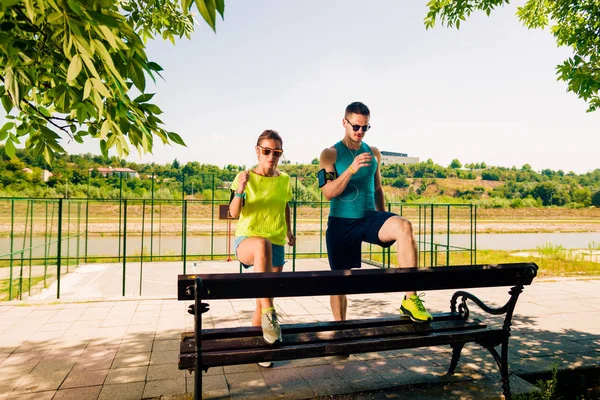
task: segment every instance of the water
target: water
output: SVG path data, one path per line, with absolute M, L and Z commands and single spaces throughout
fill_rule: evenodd
M 590 233 L 526 233 L 504 234 L 477 234 L 477 249 L 504 250 L 529 250 L 548 243 L 562 246 L 567 249 L 587 248 L 590 241 L 600 245 L 600 232 Z M 187 254 L 201 255 L 219 254 L 226 254 L 229 244 L 226 236 L 214 236 L 212 243 L 210 236 L 187 236 Z M 88 256 L 117 256 L 119 252 L 123 253 L 123 242 L 119 243 L 119 239 L 115 236 L 89 236 L 88 241 Z M 154 255 L 176 255 L 182 253 L 182 242 L 180 236 L 166 236 L 161 237 L 155 236 L 152 245 Z M 297 242 L 296 253 L 326 253 L 325 235 L 320 244 L 320 235 L 299 235 Z M 127 255 L 139 255 L 141 251 L 141 236 L 128 236 L 126 245 Z M 450 234 L 450 246 L 469 247 L 471 239 L 469 234 Z M 68 250 L 71 257 L 75 257 L 78 243 L 75 237 L 68 241 L 64 241 L 62 245 L 62 252 L 65 256 Z M 44 257 L 43 237 L 33 237 L 33 246 L 40 246 L 32 251 L 33 257 Z M 10 238 L 3 236 L 0 240 L 0 256 L 10 252 Z M 79 254 L 82 258 L 85 253 L 85 240 L 83 236 L 79 240 Z M 23 237 L 14 239 L 14 251 L 23 248 Z M 446 244 L 446 235 L 434 235 L 434 242 L 440 244 Z M 149 255 L 150 247 L 150 238 L 146 236 L 144 240 L 144 253 Z M 56 242 L 48 250 L 49 256 L 56 255 Z M 25 247 L 29 247 L 29 238 L 27 238 Z M 29 258 L 29 251 L 26 251 L 25 258 Z M 287 247 L 286 251 L 291 253 L 292 249 Z M 233 236 L 230 244 L 233 246 Z

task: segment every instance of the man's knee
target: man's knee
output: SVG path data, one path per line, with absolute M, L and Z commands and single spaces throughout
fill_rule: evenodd
M 413 236 L 413 232 L 412 223 L 406 219 L 399 216 L 395 216 L 388 219 L 391 224 L 392 231 L 394 232 L 397 240 L 400 240 L 404 238 Z

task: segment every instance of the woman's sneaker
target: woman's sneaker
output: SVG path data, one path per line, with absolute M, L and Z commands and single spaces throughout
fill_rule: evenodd
M 400 308 L 400 313 L 406 315 L 415 322 L 426 322 L 432 320 L 432 315 L 426 310 L 420 297 L 414 294 L 407 299 L 405 295 Z
M 265 368 L 269 368 L 273 367 L 273 363 L 272 361 L 268 361 L 266 362 L 260 362 L 257 364 L 261 367 Z
M 279 322 L 279 317 L 273 308 L 271 308 L 262 313 L 261 325 L 263 333 L 263 337 L 265 341 L 269 344 L 273 344 L 277 342 L 282 342 L 281 329 Z

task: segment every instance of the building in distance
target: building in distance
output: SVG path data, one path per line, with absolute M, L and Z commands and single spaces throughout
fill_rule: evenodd
M 419 162 L 419 157 L 409 157 L 407 153 L 402 153 L 386 151 L 381 151 L 381 165 L 389 165 L 400 164 L 404 165 L 409 164 L 415 164 Z

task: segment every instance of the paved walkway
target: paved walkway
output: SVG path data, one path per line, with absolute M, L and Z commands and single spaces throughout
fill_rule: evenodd
M 192 329 L 193 317 L 186 312 L 187 305 L 172 298 L 141 298 L 125 297 L 87 301 L 83 299 L 58 301 L 33 300 L 0 304 L 0 399 L 108 399 L 113 400 L 170 398 L 193 390 L 193 377 L 177 368 L 180 332 Z M 353 355 L 343 361 L 335 357 L 277 362 L 275 368 L 263 369 L 254 364 L 210 369 L 203 379 L 204 398 L 283 399 L 301 399 L 429 383 L 435 384 L 424 389 L 417 386 L 402 394 L 402 398 L 500 398 L 499 374 L 488 352 L 472 344 L 465 347 L 455 377 L 443 377 L 451 357 L 446 347 Z M 520 297 L 514 322 L 510 356 L 514 392 L 529 391 L 532 387 L 515 375 L 548 371 L 555 365 L 560 369 L 599 366 L 600 359 L 600 279 L 537 279 Z M 277 299 L 276 303 L 285 323 L 331 320 L 328 298 L 323 297 Z M 248 326 L 254 307 L 253 300 L 213 301 L 206 322 L 219 327 Z M 349 318 L 397 315 L 398 294 L 349 296 Z M 451 291 L 431 291 L 425 297 L 427 307 L 434 312 L 447 311 Z M 502 305 L 507 299 L 507 287 L 472 291 L 489 305 Z M 207 272 L 236 271 L 235 263 L 201 263 L 197 268 Z M 298 270 L 327 269 L 325 260 L 298 260 Z M 353 398 L 389 398 L 389 393 L 378 393 Z M 476 308 L 472 307 L 473 315 L 484 316 Z

